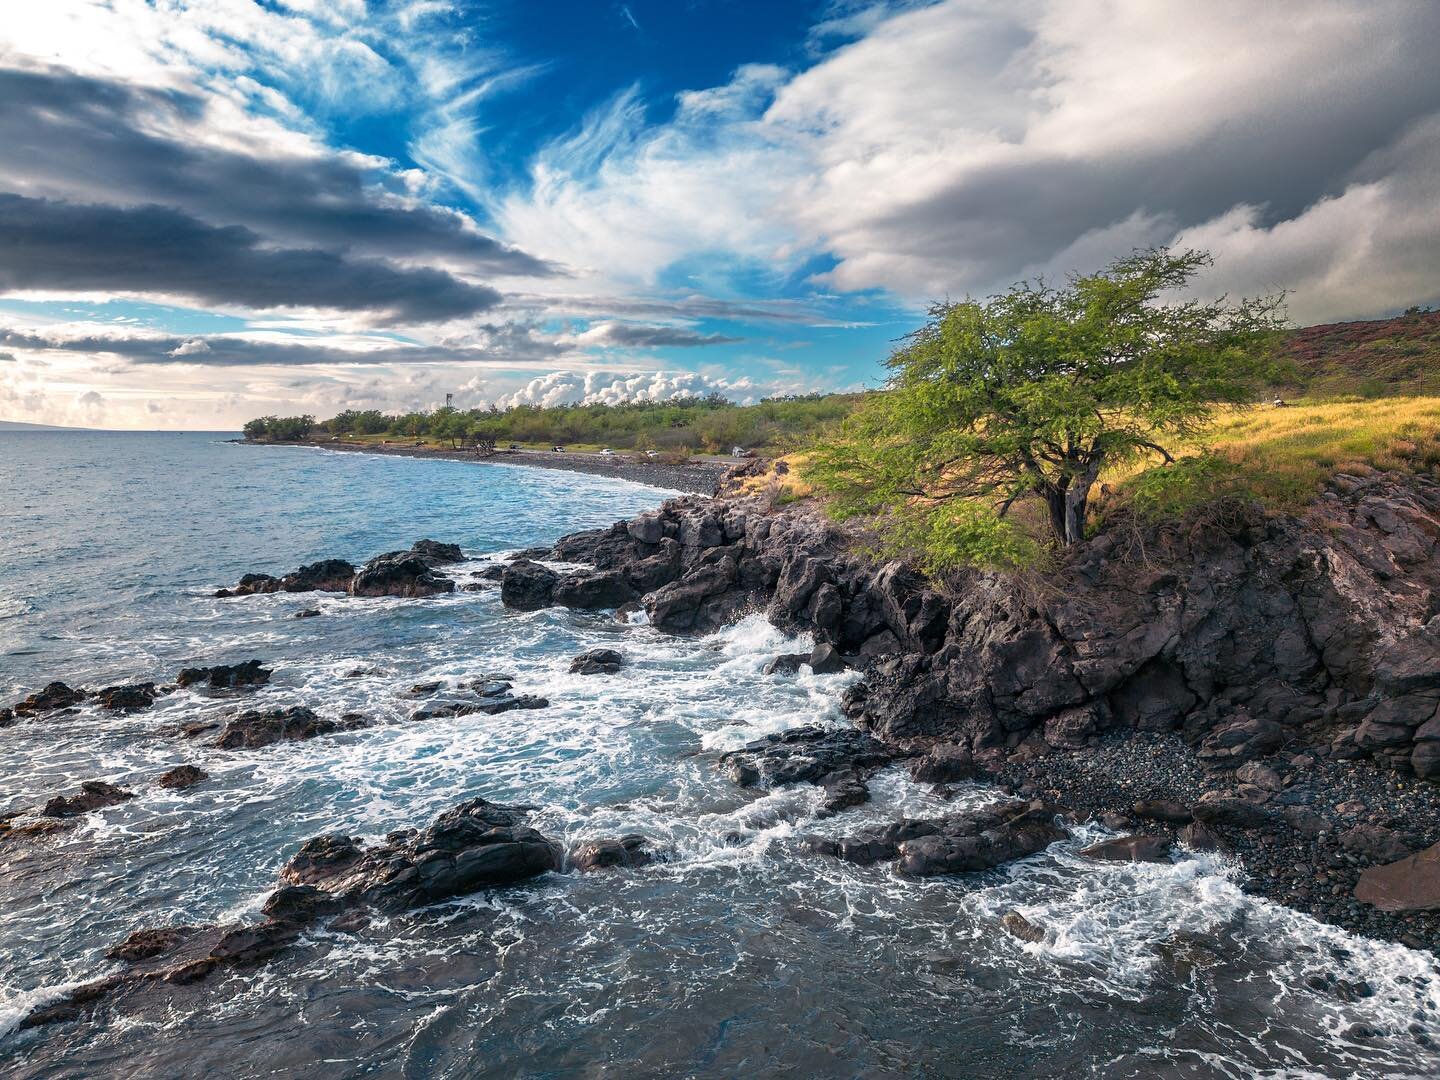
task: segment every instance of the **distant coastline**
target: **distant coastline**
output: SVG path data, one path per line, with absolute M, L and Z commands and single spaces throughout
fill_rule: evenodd
M 497 450 L 492 456 L 481 457 L 472 451 L 441 450 L 419 447 L 363 445 L 306 441 L 285 441 L 263 442 L 240 438 L 233 440 L 237 444 L 258 447 L 304 447 L 330 451 L 458 461 L 473 464 L 495 464 L 542 468 L 606 476 L 661 488 L 696 494 L 713 495 L 721 479 L 739 460 L 729 458 L 694 458 L 683 464 L 636 460 L 629 454 L 602 455 L 593 453 Z

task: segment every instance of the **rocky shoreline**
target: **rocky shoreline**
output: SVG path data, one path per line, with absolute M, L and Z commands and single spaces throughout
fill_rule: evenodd
M 779 628 L 813 634 L 813 652 L 775 657 L 765 676 L 858 669 L 842 704 L 854 727 L 793 729 L 717 756 L 714 764 L 741 787 L 815 784 L 826 817 L 867 802 L 873 773 L 899 764 L 944 800 L 961 780 L 995 785 L 994 803 L 804 842 L 809 857 L 889 864 L 902 879 L 984 871 L 1044 850 L 1074 823 L 1095 820 L 1122 835 L 1082 851 L 1090 858 L 1166 862 L 1176 849 L 1224 851 L 1241 865 L 1243 888 L 1353 931 L 1440 953 L 1440 485 L 1404 477 L 1340 477 L 1307 517 L 1275 516 L 1250 505 L 1182 524 L 1111 529 L 1072 553 L 1046 581 L 972 570 L 938 582 L 897 561 L 877 566 L 859 541 L 806 501 L 782 505 L 743 482 L 765 469 L 756 462 L 734 471 L 716 498 L 680 497 L 636 518 L 493 561 L 459 588 L 498 588 L 503 605 L 522 612 L 557 606 L 643 615 L 661 632 L 701 635 L 758 610 Z M 253 966 L 298 942 L 311 927 L 361 933 L 372 911 L 390 913 L 552 872 L 637 867 L 664 856 L 638 835 L 587 840 L 569 851 L 525 824 L 527 810 L 471 798 L 421 830 L 403 829 L 368 847 L 352 837 L 319 835 L 290 857 L 257 925 L 146 927 L 110 951 L 126 968 L 75 988 L 25 1021 L 30 1026 L 76 1018 L 104 998 L 164 992 L 228 968 Z M 421 598 L 455 591 L 459 547 L 424 539 L 359 566 L 331 558 L 281 576 L 253 572 L 216 596 L 242 603 L 252 594 L 307 591 Z M 54 682 L 0 713 L 0 724 L 44 721 L 93 702 L 104 710 L 136 712 L 177 691 L 242 696 L 268 680 L 271 671 L 255 661 L 184 668 L 173 682 L 87 689 Z M 225 752 L 363 729 L 365 716 L 329 718 L 295 707 L 248 711 L 172 733 Z M 429 700 L 411 722 L 549 706 L 546 699 L 513 693 L 508 675 L 492 674 L 469 686 L 415 685 L 410 693 Z M 0 818 L 0 842 L 27 842 L 134 795 L 98 778 L 42 806 Z M 619 650 L 594 649 L 573 658 L 572 672 L 603 679 L 626 663 Z M 178 790 L 204 783 L 205 770 L 186 762 L 155 780 Z M 1011 911 L 1001 925 L 1026 941 L 1046 931 Z
M 930 780 L 977 775 L 1073 815 L 1102 816 L 1109 825 L 1232 853 L 1244 867 L 1246 887 L 1349 929 L 1440 951 L 1440 486 L 1419 477 L 1339 475 L 1306 516 L 1273 515 L 1246 504 L 1183 523 L 1112 528 L 1073 552 L 1045 581 L 974 570 L 937 583 L 899 562 L 876 566 L 851 536 L 806 502 L 781 507 L 732 481 L 716 500 L 675 499 L 653 514 L 561 540 L 547 557 L 593 568 L 562 576 L 529 561 L 510 565 L 501 582 L 509 604 L 644 608 L 652 626 L 678 634 L 706 633 L 757 609 L 782 629 L 811 632 L 819 643 L 815 657 L 777 657 L 773 671 L 807 662 L 853 666 L 865 674 L 844 702 L 847 715 L 895 758 L 944 759 L 916 774 Z M 808 780 L 827 788 L 827 809 L 863 802 L 866 761 L 841 756 Z M 1162 800 L 1173 807 L 1167 819 L 1144 811 Z
M 724 477 L 735 464 L 731 459 L 691 459 L 685 463 L 639 460 L 629 453 L 606 456 L 595 454 L 497 450 L 493 455 L 482 457 L 471 451 L 452 451 L 402 446 L 386 446 L 306 441 L 261 441 L 234 439 L 235 444 L 249 446 L 307 447 L 337 452 L 374 454 L 386 456 L 459 461 L 471 464 L 497 464 L 558 470 L 610 477 L 670 490 L 705 495 L 713 494 Z

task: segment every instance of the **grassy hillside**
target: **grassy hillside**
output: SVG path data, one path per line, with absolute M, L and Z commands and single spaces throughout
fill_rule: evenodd
M 1392 319 L 1328 324 L 1302 328 L 1289 335 L 1281 350 L 1281 358 L 1292 367 L 1295 385 L 1309 397 L 1332 397 L 1346 395 L 1373 397 L 1398 394 L 1440 396 L 1440 311 L 1414 311 Z

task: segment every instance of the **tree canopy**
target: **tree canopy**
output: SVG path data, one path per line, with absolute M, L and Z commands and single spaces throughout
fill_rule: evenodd
M 1061 288 L 1030 280 L 986 300 L 935 304 L 925 324 L 902 340 L 887 362 L 891 373 L 884 392 L 872 395 L 810 459 L 807 476 L 834 494 L 841 515 L 893 511 L 901 517 L 975 528 L 977 499 L 1001 519 L 1019 499 L 1043 499 L 1055 541 L 1072 545 L 1084 537 L 1090 493 L 1102 470 L 1145 455 L 1171 460 L 1169 447 L 1202 431 L 1218 406 L 1249 400 L 1263 365 L 1266 341 L 1282 326 L 1280 296 L 1206 302 L 1182 298 L 1181 292 L 1211 260 L 1202 252 L 1155 249 L 1132 254 L 1095 273 L 1074 276 Z

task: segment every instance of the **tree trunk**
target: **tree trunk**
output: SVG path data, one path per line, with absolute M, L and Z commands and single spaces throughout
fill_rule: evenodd
M 1089 493 L 1099 474 L 1104 456 L 1097 454 L 1084 465 L 1070 474 L 1063 485 L 1047 485 L 1040 492 L 1046 501 L 1050 522 L 1056 541 L 1063 546 L 1073 546 L 1083 541 L 1087 516 Z
M 1046 501 L 1052 530 L 1056 540 L 1063 545 L 1067 543 L 1067 496 L 1064 490 L 1049 488 L 1042 493 Z

